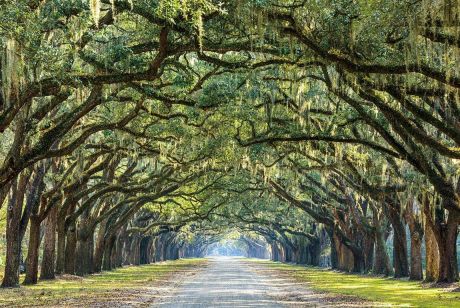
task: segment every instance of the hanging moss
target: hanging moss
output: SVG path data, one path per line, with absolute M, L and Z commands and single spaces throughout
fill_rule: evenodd
M 100 0 L 90 0 L 90 7 L 91 15 L 93 19 L 93 21 L 97 28 L 99 26 L 99 22 L 101 5 Z
M 2 62 L 2 89 L 4 100 L 6 104 L 6 108 L 10 106 L 10 102 L 12 95 L 17 95 L 19 87 L 19 75 L 18 77 L 19 61 L 17 45 L 16 39 L 11 38 L 7 38 L 4 43 L 5 46 L 3 51 L 1 60 Z

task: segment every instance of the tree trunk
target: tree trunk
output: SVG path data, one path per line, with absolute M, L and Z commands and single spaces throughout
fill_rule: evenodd
M 122 267 L 123 265 L 123 254 L 125 249 L 125 236 L 122 234 L 117 237 L 115 256 L 114 263 L 115 267 Z M 139 263 L 135 264 L 138 265 L 139 265 Z
M 439 250 L 439 267 L 438 282 L 443 282 L 450 283 L 458 281 L 459 277 L 457 258 L 457 253 L 456 249 L 458 232 L 459 220 L 460 216 L 458 214 L 451 212 L 447 220 L 447 224 L 442 224 L 438 229 L 439 231 L 435 233 Z
M 381 275 L 388 276 L 392 274 L 392 271 L 389 257 L 387 253 L 386 246 L 384 231 L 382 227 L 381 215 L 374 210 L 373 217 L 373 222 L 375 230 L 374 235 L 375 233 L 375 252 L 373 269 L 373 273 L 377 275 Z
M 364 255 L 361 253 L 357 254 L 352 251 L 353 257 L 353 268 L 352 272 L 357 273 L 362 273 L 364 269 L 364 263 L 365 265 L 364 259 Z
M 6 237 L 6 259 L 4 275 L 2 286 L 3 288 L 14 287 L 19 287 L 19 273 L 20 251 L 20 230 L 19 232 L 22 207 L 22 204 L 19 204 L 18 187 L 18 183 L 13 183 L 12 188 L 12 194 L 7 206 L 7 214 Z
M 422 257 L 422 251 L 423 227 L 421 221 L 421 214 L 419 210 L 414 208 L 418 205 L 415 200 L 410 200 L 406 207 L 405 213 L 405 217 L 406 221 L 409 226 L 411 243 L 410 256 L 410 280 L 423 280 Z
M 4 201 L 8 195 L 11 186 L 11 182 L 1 187 L 0 188 L 0 209 L 1 209 L 4 203 Z
M 89 248 L 89 244 L 88 237 L 84 236 L 81 236 L 77 235 L 76 259 L 75 270 L 76 275 L 80 276 L 84 276 L 88 274 L 90 271 L 90 267 Z
M 331 268 L 334 269 L 338 269 L 339 267 L 338 255 L 337 248 L 335 240 L 335 236 L 331 228 L 327 228 L 327 233 L 329 237 L 330 247 L 330 254 Z
M 121 248 L 119 244 L 119 236 L 115 235 L 114 234 L 114 238 L 110 256 L 110 265 L 111 269 L 115 269 L 117 266 L 117 262 L 118 252 L 120 249 Z
M 393 239 L 393 255 L 394 277 L 396 278 L 407 277 L 409 274 L 408 262 L 407 257 L 407 246 L 405 232 L 402 226 L 396 227 L 398 231 L 395 231 Z
M 64 272 L 65 262 L 66 262 L 65 257 L 66 239 L 65 220 L 65 216 L 59 215 L 58 219 L 57 220 L 57 247 L 56 268 L 56 274 L 60 274 Z
M 148 262 L 147 264 L 153 263 L 154 261 L 154 242 L 153 237 L 150 236 L 149 239 L 150 237 L 147 253 Z
M 386 250 L 386 244 L 385 244 L 383 232 L 376 232 L 375 253 L 373 271 L 374 274 L 388 276 L 392 274 L 392 268 L 391 270 L 390 260 Z
M 369 232 L 371 233 L 366 233 L 364 236 L 363 242 L 364 260 L 364 272 L 367 273 L 371 272 L 373 268 L 374 260 L 375 236 L 374 232 Z
M 91 232 L 88 239 L 88 251 L 89 269 L 89 273 L 92 274 L 94 273 L 93 269 L 94 259 L 94 230 L 91 230 Z
M 319 266 L 321 250 L 320 252 L 320 241 L 318 240 L 313 240 L 309 246 L 308 244 L 308 250 L 310 258 L 309 263 L 310 265 L 315 266 Z
M 112 263 L 112 253 L 115 243 L 116 237 L 114 236 L 110 236 L 109 238 L 105 240 L 104 251 L 103 256 L 103 260 L 102 269 L 105 270 L 110 270 L 113 268 Z
M 421 249 L 422 245 L 422 238 L 421 238 L 419 233 L 414 233 L 411 237 L 411 262 L 410 279 L 413 280 L 423 280 L 422 258 L 422 253 Z
M 406 232 L 405 227 L 402 220 L 400 209 L 400 204 L 396 202 L 392 202 L 391 204 L 388 204 L 388 217 L 390 221 L 393 228 L 393 255 L 394 277 L 396 278 L 405 277 L 409 276 L 409 269 L 407 247 L 406 236 Z
M 54 206 L 50 211 L 48 217 L 46 218 L 45 229 L 44 243 L 43 250 L 43 257 L 42 261 L 40 279 L 55 279 L 55 254 L 56 234 L 57 212 L 57 206 Z
M 38 277 L 38 263 L 40 240 L 40 227 L 41 221 L 37 215 L 32 215 L 30 218 L 29 243 L 28 246 L 28 253 L 26 261 L 26 274 L 24 282 L 25 285 L 36 284 Z
M 432 217 L 431 206 L 427 197 L 422 200 L 423 204 L 424 223 L 425 239 L 426 259 L 426 263 L 425 282 L 433 282 L 438 280 L 439 268 L 439 250 L 436 239 L 435 234 L 435 230 L 436 228 Z
M 354 256 L 351 251 L 347 248 L 345 244 L 342 243 L 336 235 L 334 235 L 334 241 L 336 248 L 338 264 L 337 269 L 345 271 L 350 272 L 355 270 L 355 265 Z
M 93 272 L 96 273 L 100 272 L 102 269 L 103 259 L 104 251 L 104 247 L 105 245 L 103 243 L 97 242 L 94 250 L 93 265 Z
M 276 242 L 272 242 L 271 244 L 272 260 L 273 261 L 279 261 L 280 259 L 280 254 L 278 246 Z
M 151 241 L 151 237 L 147 236 L 141 239 L 140 246 L 140 264 L 149 264 L 149 246 Z
M 64 268 L 64 272 L 68 274 L 74 275 L 75 273 L 76 259 L 76 252 L 77 240 L 76 233 L 75 224 L 72 224 L 68 229 L 66 233 L 65 259 Z
M 40 163 L 35 170 L 35 175 L 33 180 L 30 184 L 27 194 L 24 210 L 22 211 L 22 215 L 20 225 L 20 237 L 19 242 L 22 243 L 29 223 L 30 217 L 37 214 L 40 204 L 40 200 L 45 187 L 44 177 L 46 172 L 46 168 L 44 163 Z M 22 245 L 20 243 L 20 250 Z
M 26 260 L 26 273 L 24 283 L 25 285 L 32 284 L 36 284 L 38 279 L 38 271 L 39 249 L 41 238 L 40 226 L 42 221 L 38 214 L 39 208 L 42 201 L 42 195 L 45 188 L 44 176 L 46 172 L 46 165 L 45 163 L 37 168 L 37 174 L 33 184 L 37 185 L 36 180 L 40 180 L 37 188 L 36 186 L 35 196 L 30 196 L 27 201 L 31 203 L 30 210 L 30 226 L 29 235 L 28 252 Z M 24 226 L 24 232 L 26 227 Z
M 21 219 L 26 188 L 30 177 L 30 172 L 25 171 L 19 176 L 19 180 L 13 182 L 11 197 L 8 203 L 7 212 L 6 241 L 7 241 L 6 254 L 5 270 L 2 287 L 19 287 L 19 268 L 21 252 L 21 245 L 22 239 L 25 229 L 26 222 L 22 222 L 24 224 L 21 229 Z
M 426 261 L 425 282 L 433 282 L 438 280 L 439 266 L 439 251 L 434 233 L 431 227 L 428 223 L 425 223 L 425 243 L 426 257 Z
M 93 264 L 93 272 L 96 273 L 101 271 L 102 269 L 104 252 L 105 242 L 105 236 L 106 224 L 107 220 L 105 220 L 100 223 L 97 235 L 96 243 L 94 251 Z
M 131 239 L 131 241 L 128 247 L 130 247 L 130 263 L 134 265 L 140 265 L 140 253 L 141 255 L 140 248 L 140 240 L 138 235 L 134 235 Z
M 427 226 L 428 224 L 427 240 L 435 239 L 437 244 L 439 261 L 437 269 L 436 281 L 449 283 L 458 281 L 458 269 L 456 245 L 458 233 L 458 228 L 460 221 L 460 215 L 455 212 L 448 213 L 442 208 L 434 208 L 435 215 L 433 220 L 430 204 L 425 197 L 423 209 Z M 427 280 L 431 280 L 434 276 L 432 271 L 436 269 L 436 264 L 430 264 L 430 275 L 427 274 Z M 433 255 L 432 251 L 430 251 L 430 255 Z M 448 216 L 446 220 L 446 215 Z M 432 235 L 430 232 L 431 229 Z

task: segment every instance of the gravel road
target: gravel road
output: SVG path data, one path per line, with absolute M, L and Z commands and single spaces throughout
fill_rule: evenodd
M 288 277 L 283 277 L 269 269 L 259 267 L 256 263 L 247 261 L 243 258 L 217 257 L 219 258 L 210 258 L 207 266 L 201 269 L 194 275 L 180 278 L 182 282 L 176 284 L 175 289 L 167 294 L 163 294 L 151 307 L 175 308 L 192 307 L 358 307 L 368 306 L 361 301 L 348 298 L 333 296 L 313 291 L 303 284 L 297 283 Z
M 173 293 L 169 299 L 156 305 L 158 307 L 172 307 L 177 308 L 190 307 L 280 307 L 280 304 L 273 298 L 269 296 L 274 287 L 273 283 L 266 277 L 257 274 L 250 270 L 249 266 L 242 262 L 242 259 L 220 257 L 222 258 L 211 258 L 208 266 L 179 286 L 177 292 Z

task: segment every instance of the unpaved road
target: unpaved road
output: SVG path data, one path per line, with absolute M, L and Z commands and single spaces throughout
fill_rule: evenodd
M 159 296 L 157 302 L 150 307 L 176 308 L 191 307 L 359 307 L 371 306 L 369 304 L 353 298 L 333 296 L 313 291 L 303 284 L 298 283 L 287 277 L 283 277 L 267 268 L 261 268 L 255 263 L 249 262 L 242 258 L 218 257 L 220 258 L 210 258 L 207 266 L 194 275 L 180 278 L 182 282 L 176 283 L 177 287 L 173 290 Z

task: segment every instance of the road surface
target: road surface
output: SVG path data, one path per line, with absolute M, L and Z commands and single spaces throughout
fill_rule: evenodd
M 175 308 L 188 307 L 280 307 L 280 304 L 273 298 L 269 294 L 274 291 L 274 283 L 267 277 L 259 275 L 251 270 L 240 258 L 219 257 L 210 259 L 210 264 L 200 272 L 183 283 L 173 295 L 167 300 L 156 305 L 158 307 L 173 307 Z
M 292 278 L 279 276 L 279 273 L 257 266 L 257 262 L 249 262 L 243 258 L 219 257 L 217 258 L 210 258 L 207 266 L 201 269 L 194 275 L 179 278 L 181 282 L 175 281 L 173 291 L 159 297 L 151 307 L 173 308 L 196 307 L 314 307 L 360 307 L 367 306 L 361 302 L 339 297 L 316 292 L 310 289 L 303 284 L 295 282 Z

